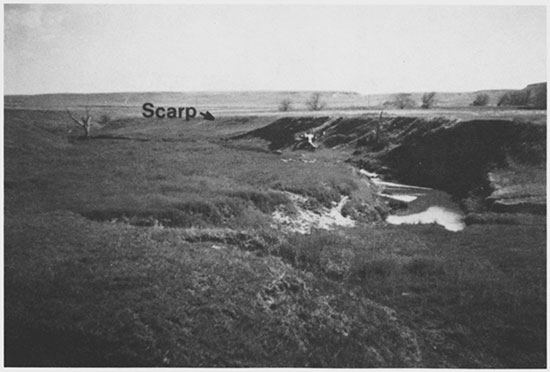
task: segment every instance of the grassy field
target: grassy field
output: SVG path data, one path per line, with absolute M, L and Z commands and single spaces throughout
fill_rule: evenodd
M 214 121 L 176 121 L 129 118 L 114 111 L 110 123 L 92 130 L 93 139 L 80 140 L 78 129 L 62 111 L 6 110 L 4 131 L 5 261 L 5 366 L 10 366 L 361 367 L 393 367 L 544 368 L 546 364 L 546 224 L 543 216 L 528 224 L 474 224 L 455 234 L 435 225 L 391 226 L 381 220 L 391 209 L 377 196 L 378 188 L 358 175 L 347 161 L 355 149 L 323 148 L 315 152 L 270 149 L 268 140 L 239 135 L 267 126 L 279 118 L 266 115 L 223 116 Z M 332 207 L 343 195 L 349 198 L 347 212 L 357 220 L 355 227 L 334 227 L 331 231 L 316 229 L 306 235 L 284 231 L 272 221 L 275 210 L 297 215 L 290 194 L 307 198 L 306 208 L 313 212 Z M 538 112 L 511 111 L 499 111 L 499 115 L 541 126 L 545 118 Z M 496 173 L 504 188 L 525 181 L 508 167 Z M 524 171 L 536 175 L 532 187 L 540 195 L 543 178 L 538 165 Z M 478 110 L 463 115 L 484 116 Z

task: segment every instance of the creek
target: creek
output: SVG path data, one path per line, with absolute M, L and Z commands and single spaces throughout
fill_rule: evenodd
M 451 195 L 443 191 L 429 188 L 400 184 L 381 180 L 377 174 L 361 170 L 360 173 L 368 177 L 380 190 L 379 195 L 387 199 L 392 199 L 406 204 L 407 208 L 401 209 L 386 218 L 386 222 L 397 225 L 404 224 L 437 224 L 442 226 L 449 231 L 459 231 L 465 228 L 464 215 L 457 203 L 453 201 Z

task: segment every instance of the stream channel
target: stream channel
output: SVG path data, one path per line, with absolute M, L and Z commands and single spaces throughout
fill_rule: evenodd
M 363 170 L 358 171 L 367 177 L 380 188 L 379 195 L 385 198 L 397 200 L 407 204 L 407 208 L 390 215 L 386 218 L 386 222 L 397 225 L 404 224 L 438 224 L 450 231 L 459 231 L 465 228 L 464 215 L 458 205 L 454 202 L 449 194 L 440 190 L 383 181 L 378 174 Z

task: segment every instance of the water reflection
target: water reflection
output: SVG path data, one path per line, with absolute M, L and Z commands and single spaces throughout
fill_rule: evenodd
M 385 220 L 389 223 L 398 225 L 403 224 L 430 224 L 435 223 L 440 225 L 451 231 L 459 231 L 465 228 L 462 212 L 456 202 L 452 199 L 450 195 L 440 190 L 417 186 L 407 185 L 392 182 L 384 181 L 375 173 L 360 170 L 360 173 L 370 179 L 380 190 L 379 195 L 385 198 L 396 200 L 406 203 L 407 207 L 405 210 L 398 210 L 395 215 L 391 215 Z
M 465 223 L 463 222 L 462 215 L 446 208 L 438 206 L 433 206 L 422 212 L 408 215 L 389 215 L 386 220 L 388 223 L 397 225 L 404 224 L 428 224 L 435 223 L 440 225 L 450 231 L 459 231 L 465 228 Z

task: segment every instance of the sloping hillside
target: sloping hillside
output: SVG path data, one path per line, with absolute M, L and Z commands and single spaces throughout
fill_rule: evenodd
M 528 92 L 529 96 L 529 105 L 535 108 L 546 109 L 547 105 L 547 83 L 545 82 L 543 83 L 531 84 L 522 90 Z

